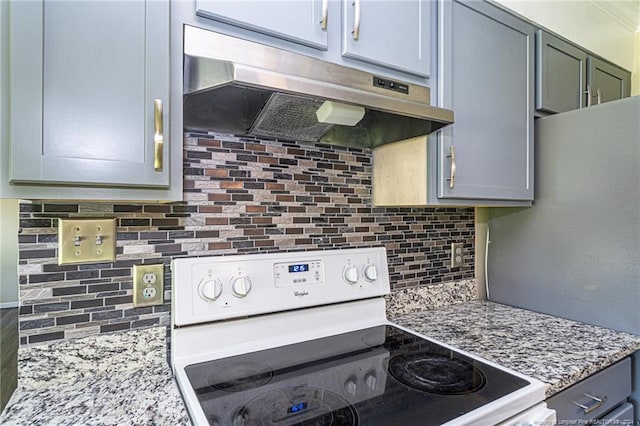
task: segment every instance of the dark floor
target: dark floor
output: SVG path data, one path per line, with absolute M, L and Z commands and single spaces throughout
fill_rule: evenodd
M 17 383 L 17 352 L 19 339 L 18 336 L 18 308 L 8 308 L 6 309 L 0 309 L 0 411 L 4 408 L 16 387 Z

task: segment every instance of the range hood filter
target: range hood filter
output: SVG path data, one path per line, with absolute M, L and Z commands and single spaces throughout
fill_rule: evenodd
M 320 123 L 316 118 L 316 111 L 322 106 L 323 101 L 310 98 L 280 93 L 273 93 L 249 130 L 250 134 L 263 137 L 276 138 L 286 135 L 288 139 L 310 142 L 319 141 L 333 125 L 329 123 Z

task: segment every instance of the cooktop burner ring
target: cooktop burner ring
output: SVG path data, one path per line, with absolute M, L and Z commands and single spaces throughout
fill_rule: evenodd
M 394 356 L 389 362 L 388 371 L 395 379 L 409 387 L 426 392 L 444 395 L 462 395 L 477 392 L 485 386 L 486 378 L 483 373 L 469 362 L 462 359 L 434 353 L 419 352 Z
M 208 384 L 215 389 L 227 392 L 238 392 L 247 390 L 268 384 L 271 381 L 275 374 L 272 368 L 265 364 L 255 361 L 245 361 L 237 362 L 228 362 L 227 365 L 222 365 L 209 373 L 207 377 Z

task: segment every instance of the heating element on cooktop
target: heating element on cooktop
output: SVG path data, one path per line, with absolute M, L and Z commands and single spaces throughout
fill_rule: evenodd
M 373 425 L 387 424 L 418 425 L 439 425 L 524 387 L 530 382 L 390 325 L 383 325 L 323 338 L 191 365 L 185 368 L 189 381 L 210 424 L 254 425 L 301 424 L 343 425 L 348 424 Z M 331 347 L 331 353 L 317 354 L 317 347 Z

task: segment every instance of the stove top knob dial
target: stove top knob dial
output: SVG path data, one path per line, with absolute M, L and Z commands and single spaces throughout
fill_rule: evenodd
M 239 298 L 242 298 L 248 295 L 252 287 L 251 280 L 247 277 L 240 276 L 232 280 L 232 291 L 234 295 Z
M 249 414 L 248 414 L 246 410 L 242 410 L 242 411 L 234 415 L 233 419 L 232 420 L 232 425 L 235 426 L 245 426 L 250 424 Z
M 207 280 L 203 280 L 199 285 L 199 293 L 200 297 L 206 301 L 214 301 L 219 298 L 222 293 L 222 286 L 221 282 L 217 279 L 211 279 Z
M 364 382 L 368 389 L 372 390 L 370 391 L 375 391 L 377 386 L 377 378 L 375 372 L 371 372 L 367 373 L 364 377 Z
M 349 284 L 353 284 L 357 283 L 358 279 L 358 272 L 356 267 L 354 266 L 349 266 L 344 269 L 343 276 L 344 280 Z
M 363 274 L 365 279 L 370 282 L 376 281 L 378 278 L 378 274 L 377 267 L 373 264 L 369 264 L 364 267 Z
M 343 388 L 346 394 L 352 397 L 356 396 L 357 388 L 357 382 L 355 377 L 349 377 L 345 382 L 343 385 Z

